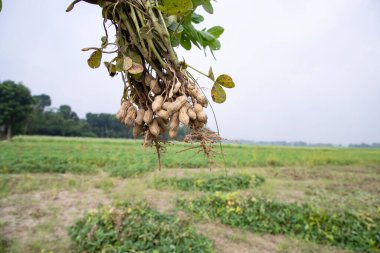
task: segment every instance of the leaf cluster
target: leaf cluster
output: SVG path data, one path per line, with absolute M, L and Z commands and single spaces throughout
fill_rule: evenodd
M 21 123 L 26 120 L 29 115 L 32 111 L 34 102 L 32 95 L 27 87 L 20 83 L 16 83 L 13 81 L 7 80 L 9 81 L 0 82 L 0 125 L 8 126 Z
M 160 4 L 157 8 L 158 10 L 167 15 L 166 24 L 168 30 L 170 34 L 172 46 L 176 47 L 180 45 L 187 50 L 191 50 L 193 44 L 200 49 L 204 49 L 209 48 L 211 52 L 221 49 L 221 42 L 218 40 L 224 31 L 224 28 L 220 26 L 215 26 L 208 29 L 204 28 L 199 31 L 195 26 L 203 22 L 205 17 L 195 12 L 198 7 L 202 6 L 204 10 L 210 14 L 213 14 L 214 10 L 212 5 L 211 0 L 184 0 L 180 1 L 174 0 L 162 0 Z
M 72 240 L 74 248 L 79 252 L 86 252 L 90 253 L 101 252 L 148 252 L 152 253 L 169 252 L 214 252 L 212 242 L 203 236 L 198 234 L 185 222 L 171 216 L 162 214 L 150 208 L 147 204 L 142 202 L 134 203 L 123 202 L 113 206 L 104 206 L 98 209 L 91 210 L 73 226 L 69 230 L 69 235 Z
M 363 252 L 380 252 L 380 214 L 373 216 L 366 213 L 358 213 L 352 210 L 339 212 L 330 213 L 326 211 L 309 204 L 288 204 L 252 196 L 246 197 L 239 197 L 234 193 L 223 194 L 219 192 L 211 195 L 205 195 L 190 202 L 180 200 L 178 204 L 182 208 L 202 218 L 217 219 L 223 223 L 231 226 L 248 229 L 255 232 L 262 233 L 281 234 L 293 236 L 323 244 L 338 246 Z
M 263 177 L 257 175 L 253 177 L 247 174 L 236 174 L 234 175 L 204 175 L 195 177 L 179 178 L 174 177 L 170 178 L 160 178 L 155 181 L 155 186 L 158 187 L 169 186 L 177 188 L 181 190 L 188 191 L 205 191 L 210 192 L 223 191 L 227 192 L 230 191 L 234 191 L 248 188 L 251 186 L 255 187 L 260 185 L 266 181 Z

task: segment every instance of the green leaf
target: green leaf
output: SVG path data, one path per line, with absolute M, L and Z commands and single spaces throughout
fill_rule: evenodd
M 176 34 L 172 36 L 171 39 L 171 45 L 172 47 L 176 47 L 180 45 L 180 39 L 179 35 L 180 36 L 179 34 Z
M 167 27 L 169 31 L 173 32 L 180 33 L 183 31 L 183 26 L 178 23 L 174 21 L 175 22 L 173 22 Z
M 215 40 L 210 42 L 208 45 L 211 49 L 217 51 L 215 50 L 220 50 L 221 46 L 220 41 L 216 39 Z
M 219 76 L 218 77 L 216 80 L 217 83 L 227 88 L 234 88 L 235 86 L 235 85 L 232 79 L 229 75 L 223 74 Z
M 109 62 L 104 62 L 104 64 L 106 67 L 111 77 L 114 77 L 115 76 L 117 71 L 116 70 L 116 66 L 113 64 Z
M 115 65 L 117 73 L 118 72 L 124 71 L 123 70 L 123 59 L 119 57 L 116 59 L 116 65 Z
M 203 16 L 193 12 L 191 16 L 191 20 L 193 23 L 198 24 L 204 21 L 204 17 Z
M 210 41 L 216 40 L 215 39 L 215 38 L 212 34 L 207 32 L 208 31 L 199 31 L 200 36 L 205 40 L 209 42 Z
M 142 65 L 143 65 L 143 61 L 140 55 L 137 51 L 132 50 L 128 50 L 127 55 L 131 58 L 134 63 L 138 63 Z
M 214 73 L 213 72 L 212 67 L 210 67 L 209 71 L 208 76 L 211 80 L 215 81 Z
M 186 33 L 182 33 L 180 43 L 183 48 L 187 50 L 191 50 L 191 42 Z
M 210 13 L 208 14 L 213 14 L 214 10 L 213 11 L 213 7 L 210 1 L 208 0 L 206 0 L 202 5 L 202 6 L 206 12 Z
M 220 26 L 215 26 L 211 28 L 206 31 L 211 34 L 216 38 L 219 38 L 222 33 L 223 35 L 224 29 L 224 28 Z
M 103 36 L 101 39 L 102 44 L 101 45 L 102 48 L 106 48 L 108 44 L 108 40 L 106 36 Z
M 181 16 L 187 13 L 192 10 L 193 10 L 193 5 L 191 0 L 180 0 L 182 1 L 174 0 L 163 0 L 163 5 L 161 6 L 157 6 L 156 8 L 164 13 L 168 15 L 176 15 Z
M 202 42 L 201 36 L 199 35 L 198 30 L 196 30 L 194 26 L 190 24 L 186 25 L 184 25 L 184 31 L 181 35 L 186 34 L 188 38 L 189 38 L 191 42 L 199 48 L 200 48 L 199 43 Z
M 222 87 L 217 83 L 214 83 L 213 87 L 211 91 L 211 96 L 214 102 L 218 103 L 222 103 L 225 102 L 226 98 L 226 93 Z
M 0 13 L 2 10 L 2 0 L 0 0 Z
M 194 9 L 199 6 L 202 5 L 204 5 L 202 4 L 206 1 L 204 0 L 192 0 L 193 5 Z
M 99 67 L 101 63 L 102 56 L 102 52 L 99 50 L 97 50 L 93 52 L 87 62 L 90 67 L 90 68 L 94 69 Z

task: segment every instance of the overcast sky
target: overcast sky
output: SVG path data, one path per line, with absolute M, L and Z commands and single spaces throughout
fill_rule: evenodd
M 195 50 L 190 53 L 179 50 L 180 54 L 192 65 L 207 72 L 209 67 L 213 66 L 215 74 L 227 73 L 233 76 L 237 87 L 228 91 L 226 104 L 214 105 L 223 137 L 231 139 L 242 139 L 268 141 L 281 140 L 289 141 L 328 142 L 339 144 L 366 142 L 380 142 L 380 0 L 219 0 L 215 5 L 215 15 L 205 15 L 206 21 L 200 28 L 218 25 L 225 27 L 225 33 L 221 36 L 222 50 L 216 53 L 217 61 L 210 57 L 205 58 L 203 52 Z M 70 13 L 64 13 L 71 0 L 3 0 L 3 10 L 0 14 L 0 80 L 10 79 L 27 85 L 34 95 L 44 93 L 51 96 L 54 107 L 66 103 L 83 118 L 87 112 L 117 113 L 123 85 L 120 78 L 110 78 L 104 68 L 95 70 L 89 69 L 86 61 L 90 52 L 81 52 L 81 48 L 99 45 L 100 38 L 103 34 L 101 12 L 97 6 L 81 3 Z M 201 78 L 201 85 L 209 90 L 213 84 Z

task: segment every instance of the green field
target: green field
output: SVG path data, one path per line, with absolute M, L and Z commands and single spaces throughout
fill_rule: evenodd
M 99 204 L 111 204 L 121 201 L 145 201 L 154 209 L 163 214 L 173 215 L 192 224 L 198 232 L 211 240 L 216 252 L 363 252 L 380 252 L 380 150 L 365 149 L 262 147 L 235 145 L 224 145 L 225 163 L 221 157 L 216 157 L 216 163 L 211 170 L 208 161 L 194 150 L 183 152 L 190 144 L 175 143 L 168 146 L 162 158 L 163 170 L 158 172 L 156 155 L 153 148 L 144 149 L 139 141 L 99 139 L 44 137 L 16 137 L 10 142 L 0 142 L 0 252 L 74 252 L 67 231 L 88 209 L 96 208 Z M 296 221 L 293 226 L 274 228 L 279 223 L 265 223 L 265 217 L 280 214 L 276 210 L 292 210 L 285 214 L 286 219 L 293 219 L 293 214 L 309 219 L 319 217 L 317 230 L 300 230 Z M 228 208 L 219 203 L 233 196 L 234 200 L 251 211 L 231 213 Z M 266 209 L 254 225 L 250 223 L 259 202 L 251 203 L 247 197 L 261 200 Z M 215 189 L 221 189 L 228 193 L 209 193 Z M 179 204 L 183 200 L 194 205 L 190 207 Z M 305 208 L 298 208 L 304 204 L 311 207 L 306 215 Z M 218 212 L 212 213 L 216 203 L 220 204 Z M 348 217 L 346 223 L 335 217 Z M 359 222 L 355 228 L 350 227 L 351 222 Z M 355 240 L 350 239 L 349 233 L 355 233 Z M 327 231 L 327 225 L 335 227 Z M 258 184 L 255 178 L 262 178 Z M 263 224 L 255 229 L 255 224 Z M 344 235 L 338 231 L 346 231 Z M 208 185 L 215 184 L 215 188 Z

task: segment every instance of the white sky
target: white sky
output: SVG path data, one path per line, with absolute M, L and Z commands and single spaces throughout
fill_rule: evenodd
M 236 88 L 228 91 L 226 104 L 214 105 L 223 137 L 231 139 L 242 139 L 268 141 L 275 140 L 317 142 L 328 142 L 339 144 L 366 142 L 380 142 L 380 0 L 220 0 L 215 5 L 215 16 L 205 15 L 206 21 L 202 26 L 223 25 L 227 31 L 221 36 L 222 50 L 216 53 L 217 61 L 210 57 L 205 58 L 203 52 L 195 50 L 190 53 L 180 50 L 180 54 L 192 65 L 207 72 L 209 67 L 213 66 L 215 74 L 228 73 L 234 77 Z M 103 33 L 100 7 L 79 3 L 71 13 L 64 12 L 71 1 L 59 0 L 3 0 L 3 10 L 0 14 L 0 80 L 22 81 L 35 95 L 43 93 L 50 95 L 54 106 L 67 104 L 82 117 L 88 112 L 99 112 L 116 113 L 122 90 L 120 78 L 110 78 L 104 68 L 93 70 L 89 69 L 86 61 L 90 52 L 80 52 L 81 48 L 99 45 Z M 212 84 L 201 77 L 201 85 L 210 89 Z

